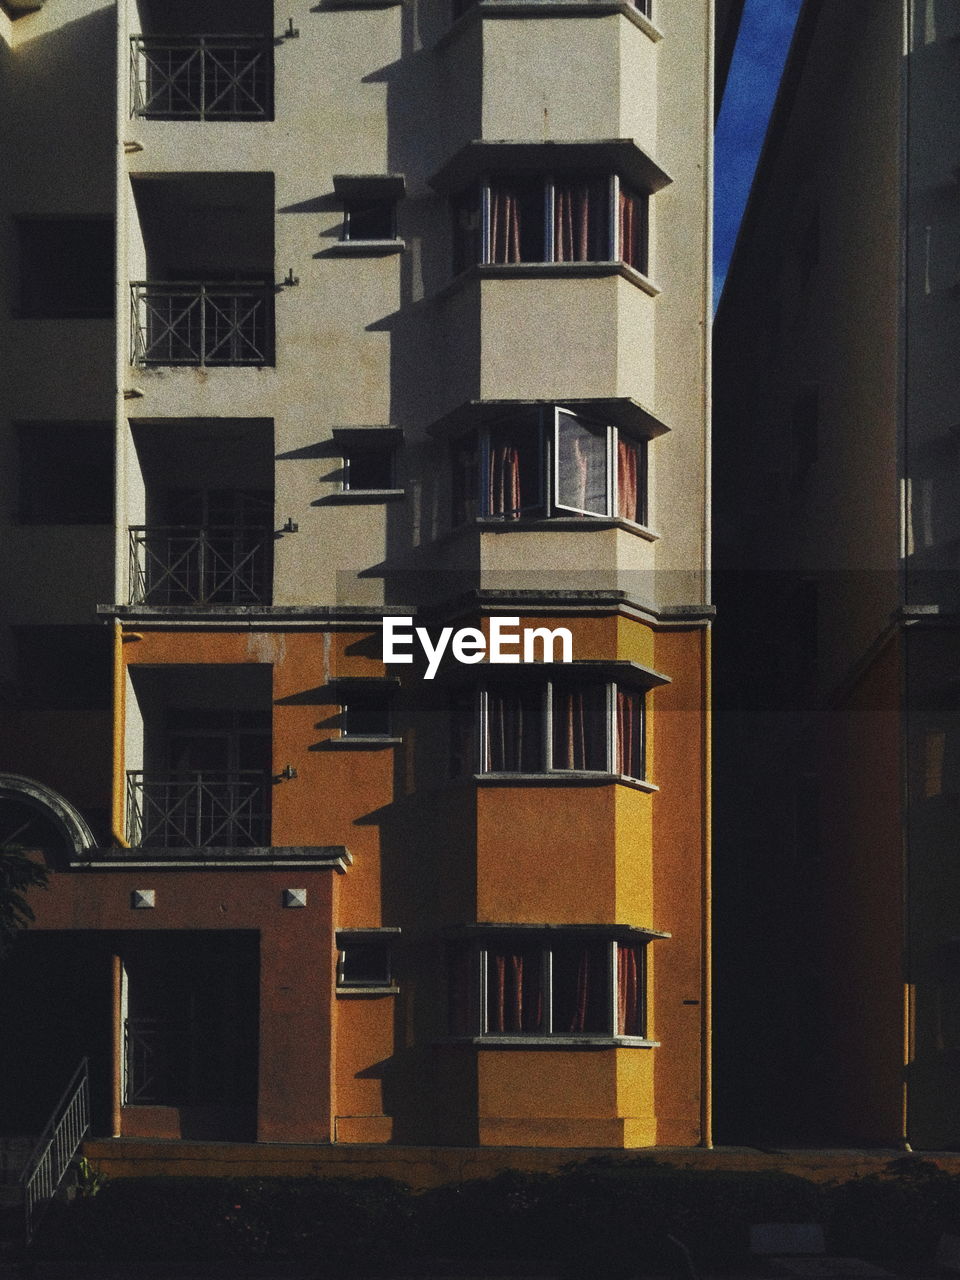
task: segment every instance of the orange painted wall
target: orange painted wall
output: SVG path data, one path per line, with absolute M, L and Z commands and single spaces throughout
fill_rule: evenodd
M 699 1140 L 702 1006 L 684 1002 L 701 998 L 704 834 L 703 632 L 695 628 L 671 630 L 612 615 L 522 619 L 521 624 L 571 628 L 576 659 L 631 660 L 661 671 L 673 681 L 648 694 L 648 774 L 661 789 L 653 795 L 623 784 L 503 786 L 449 778 L 447 730 L 449 687 L 422 681 L 415 669 L 393 668 L 404 678 L 397 696 L 403 744 L 363 748 L 341 745 L 337 676 L 383 676 L 378 634 L 361 631 L 142 631 L 128 637 L 121 651 L 127 665 L 266 664 L 272 668 L 273 771 L 292 765 L 298 776 L 273 786 L 273 845 L 344 845 L 353 859 L 345 875 L 322 871 L 114 872 L 59 876 L 45 928 L 258 928 L 261 932 L 260 1140 L 529 1143 L 568 1146 L 688 1143 Z M 445 1045 L 444 928 L 477 922 L 632 924 L 672 932 L 672 939 L 649 944 L 650 1033 L 663 1043 L 658 1049 L 502 1050 Z M 334 998 L 336 928 L 399 925 L 399 997 Z M 129 889 L 155 883 L 161 888 L 156 912 L 130 911 Z M 310 886 L 310 905 L 305 912 L 280 908 L 280 889 Z
M 705 955 L 702 941 L 707 911 L 704 877 L 707 865 L 706 732 L 703 708 L 709 693 L 706 672 L 706 631 L 694 629 L 663 630 L 656 634 L 656 667 L 671 676 L 671 684 L 658 689 L 654 695 L 656 734 L 654 781 L 660 786 L 653 809 L 653 892 L 655 925 L 673 936 L 651 947 L 655 991 L 652 1032 L 662 1045 L 656 1052 L 655 1083 L 658 1144 L 687 1146 L 700 1140 L 704 1053 L 702 1046 L 709 993 L 704 982 Z

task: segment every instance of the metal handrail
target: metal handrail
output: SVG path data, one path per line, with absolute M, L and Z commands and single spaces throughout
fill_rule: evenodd
M 89 1060 L 84 1056 L 63 1093 L 21 1174 L 20 1182 L 23 1189 L 25 1242 L 29 1245 L 46 1208 L 56 1193 L 68 1168 L 90 1127 Z
M 270 594 L 270 553 L 272 538 L 270 526 L 242 525 L 180 526 L 143 525 L 129 527 L 130 549 L 130 603 L 135 604 L 244 604 L 268 602 Z
M 269 774 L 259 770 L 145 772 L 130 769 L 127 773 L 127 839 L 131 846 L 167 848 L 258 847 L 267 845 Z
M 196 35 L 135 35 L 131 37 L 131 116 L 185 120 L 257 121 L 273 118 L 273 40 L 267 35 Z
M 169 282 L 131 281 L 131 358 L 136 365 L 237 366 L 264 366 L 273 363 L 273 285 L 249 280 L 232 282 L 206 281 Z

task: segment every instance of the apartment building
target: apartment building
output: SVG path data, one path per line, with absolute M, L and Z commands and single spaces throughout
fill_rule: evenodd
M 7 964 L 1 1128 L 40 1122 L 79 1059 L 88 1058 L 94 1134 L 161 1141 L 599 1147 L 693 1144 L 709 1140 L 709 820 L 708 345 L 712 82 L 728 58 L 739 5 L 711 6 L 634 0 L 336 0 L 275 10 L 269 0 L 7 0 L 0 16 L 1 220 L 6 276 L 0 306 L 1 689 L 0 839 L 43 850 L 52 872 L 31 929 Z M 433 644 L 445 628 L 569 630 L 572 662 L 538 641 L 526 663 L 447 659 L 431 679 L 419 644 L 384 662 L 383 618 L 412 620 Z
M 716 324 L 716 450 L 718 685 L 717 913 L 730 924 L 718 939 L 718 1096 L 730 1120 L 725 1136 L 955 1148 L 960 1137 L 960 1110 L 954 1085 L 960 1040 L 960 923 L 957 872 L 957 433 L 960 399 L 956 367 L 958 214 L 956 132 L 960 7 L 937 0 L 881 4 L 806 0 Z

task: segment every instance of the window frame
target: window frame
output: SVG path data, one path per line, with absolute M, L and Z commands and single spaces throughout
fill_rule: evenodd
M 602 929 L 586 930 L 575 926 L 486 928 L 465 940 L 452 943 L 448 958 L 448 1019 L 454 1021 L 450 975 L 453 963 L 467 963 L 466 1030 L 451 1032 L 451 1038 L 499 1047 L 520 1047 L 536 1044 L 554 1047 L 572 1047 L 593 1045 L 655 1047 L 659 1043 L 649 1038 L 650 1015 L 648 946 L 651 941 L 670 935 L 637 929 L 624 939 Z M 555 1010 L 554 957 L 557 949 L 577 940 L 605 943 L 605 971 L 603 977 L 608 1024 L 604 1030 L 584 1031 L 556 1030 L 554 1026 Z M 518 949 L 537 947 L 540 952 L 540 989 L 543 1011 L 542 1025 L 535 1030 L 503 1031 L 489 1028 L 491 954 L 512 946 Z M 637 947 L 639 960 L 638 993 L 640 1034 L 619 1032 L 619 975 L 618 952 L 621 945 Z
M 335 943 L 337 950 L 335 989 L 337 996 L 350 995 L 397 995 L 399 988 L 395 967 L 394 944 L 402 932 L 399 927 L 382 926 L 367 928 L 345 928 L 336 930 Z M 383 980 L 351 979 L 346 976 L 347 958 L 349 947 L 376 945 L 384 948 L 385 965 Z
M 649 272 L 650 248 L 650 193 L 624 180 L 617 171 L 552 170 L 541 173 L 490 172 L 482 174 L 472 192 L 468 189 L 455 202 L 455 270 L 462 270 L 474 265 L 485 267 L 509 266 L 548 267 L 594 264 L 624 265 L 646 277 Z M 494 257 L 493 244 L 492 192 L 500 185 L 511 181 L 542 185 L 543 205 L 542 219 L 543 251 L 541 257 L 522 257 L 515 263 L 506 263 Z M 607 183 L 607 193 L 602 205 L 606 225 L 597 233 L 606 240 L 607 252 L 605 256 L 582 259 L 557 259 L 556 254 L 555 215 L 557 186 L 577 181 Z M 629 263 L 624 257 L 621 230 L 620 205 L 621 192 L 637 200 L 640 220 L 640 264 Z M 469 232 L 475 239 L 476 251 L 475 260 L 465 247 L 464 236 Z M 468 227 L 467 220 L 476 224 Z
M 379 196 L 372 193 L 366 196 L 357 195 L 343 198 L 343 218 L 340 240 L 342 244 L 378 244 L 398 240 L 398 227 L 397 198 L 389 196 Z M 378 236 L 357 235 L 353 233 L 353 222 L 358 207 L 380 205 L 384 208 L 388 230 L 386 235 Z
M 472 695 L 473 722 L 470 745 L 473 757 L 462 771 L 456 770 L 456 758 L 451 759 L 451 768 L 455 777 L 465 773 L 480 777 L 503 779 L 530 777 L 559 779 L 589 775 L 599 778 L 613 778 L 653 786 L 648 777 L 647 687 L 605 676 L 589 679 L 562 676 L 546 678 L 535 686 L 540 699 L 540 767 L 536 769 L 492 769 L 490 694 L 494 690 L 531 690 L 531 684 L 481 682 Z M 603 688 L 605 723 L 603 749 L 606 763 L 602 769 L 581 768 L 554 764 L 554 738 L 555 696 L 558 691 Z M 621 690 L 637 696 L 639 709 L 639 773 L 635 775 L 617 771 L 618 739 L 617 695 Z M 451 735 L 451 747 L 466 740 L 454 731 Z M 467 704 L 461 701 L 461 711 L 465 712 Z
M 622 521 L 631 528 L 647 530 L 649 518 L 649 439 L 612 423 L 597 421 L 559 405 L 536 407 L 518 407 L 516 413 L 490 420 L 454 442 L 452 463 L 453 483 L 451 520 L 454 529 L 471 522 L 468 505 L 475 501 L 476 512 L 472 519 L 507 523 L 529 519 L 558 520 L 562 519 Z M 561 415 L 588 429 L 605 432 L 606 474 L 606 511 L 602 513 L 588 511 L 560 502 L 560 447 Z M 508 431 L 512 428 L 518 437 L 528 434 L 535 438 L 539 455 L 537 498 L 519 509 L 516 514 L 490 511 L 484 477 L 489 474 L 493 432 Z M 619 442 L 621 438 L 638 448 L 638 520 L 618 513 Z M 469 448 L 475 452 L 475 479 L 468 487 L 464 482 L 466 471 L 460 457 Z M 524 414 L 537 414 L 536 424 L 523 425 Z
M 368 494 L 389 493 L 398 492 L 397 471 L 397 443 L 393 440 L 371 440 L 367 442 L 355 442 L 341 444 L 343 466 L 342 493 Z M 351 485 L 351 465 L 358 455 L 382 454 L 387 463 L 389 484 L 374 487 Z

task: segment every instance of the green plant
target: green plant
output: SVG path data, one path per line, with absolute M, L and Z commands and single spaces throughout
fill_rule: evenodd
M 76 1191 L 79 1198 L 87 1199 L 97 1195 L 106 1182 L 106 1175 L 96 1169 L 86 1157 L 81 1157 L 76 1163 Z
M 46 867 L 30 858 L 19 848 L 12 846 L 0 846 L 0 957 L 8 950 L 19 932 L 34 920 L 34 913 L 23 894 L 32 887 L 46 887 L 48 878 Z

